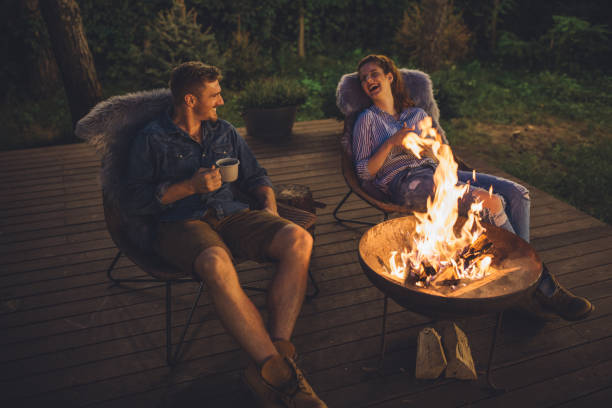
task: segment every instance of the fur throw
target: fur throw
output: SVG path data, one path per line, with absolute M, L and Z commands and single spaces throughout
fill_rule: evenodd
M 158 89 L 112 97 L 99 103 L 83 118 L 76 125 L 75 134 L 80 138 L 95 146 L 97 151 L 102 154 L 102 166 L 100 176 L 105 205 L 118 209 L 122 226 L 127 232 L 129 240 L 140 249 L 150 252 L 154 235 L 154 220 L 149 217 L 138 217 L 130 216 L 122 210 L 122 204 L 125 191 L 125 174 L 129 157 L 129 153 L 132 140 L 145 125 L 157 117 L 172 104 L 171 95 L 169 89 Z
M 402 68 L 400 71 L 403 76 L 406 90 L 417 107 L 421 108 L 431 116 L 434 124 L 446 142 L 446 137 L 444 131 L 439 124 L 439 110 L 433 94 L 433 88 L 431 79 L 427 74 L 421 71 Z M 364 93 L 359 80 L 357 71 L 352 73 L 343 75 L 338 84 L 336 92 L 336 103 L 341 112 L 348 118 L 355 120 L 358 113 L 369 107 L 372 103 L 368 96 Z M 350 146 L 350 140 L 343 141 L 343 145 L 346 143 L 345 149 Z M 348 152 L 352 157 L 352 151 Z M 350 128 L 352 134 L 352 125 Z
M 169 89 L 159 89 L 132 93 L 120 96 L 115 96 L 97 104 L 85 117 L 78 121 L 75 131 L 76 136 L 95 146 L 96 150 L 102 155 L 101 183 L 107 199 L 114 201 L 118 199 L 117 195 L 121 190 L 122 181 L 132 140 L 139 130 L 171 106 L 171 95 Z

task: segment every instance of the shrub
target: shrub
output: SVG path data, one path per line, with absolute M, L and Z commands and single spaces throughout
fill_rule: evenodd
M 453 0 L 424 0 L 419 4 L 414 4 L 409 10 L 404 12 L 402 24 L 395 37 L 395 42 L 399 46 L 398 53 L 408 56 L 419 66 L 429 72 L 437 70 L 441 67 L 450 65 L 463 57 L 468 53 L 471 34 L 463 22 L 461 16 L 453 13 Z
M 210 27 L 204 31 L 196 21 L 197 13 L 192 9 L 187 11 L 183 0 L 173 0 L 171 9 L 160 12 L 154 22 L 146 27 L 147 32 L 145 46 L 142 57 L 146 73 L 153 86 L 166 86 L 172 68 L 183 62 L 197 60 L 214 65 L 223 66 L 223 58 L 219 52 L 215 37 Z
M 553 25 L 541 39 L 546 42 L 551 61 L 554 62 L 554 68 L 560 68 L 572 72 L 579 72 L 581 67 L 585 65 L 593 65 L 603 63 L 604 54 L 609 54 L 609 40 L 610 32 L 605 26 L 597 25 L 591 25 L 589 22 L 576 17 L 555 15 L 553 18 Z
M 505 63 L 514 66 L 538 67 L 575 74 L 579 74 L 585 69 L 594 69 L 604 70 L 608 69 L 607 59 L 610 51 L 609 42 L 610 31 L 607 27 L 600 25 L 591 25 L 589 22 L 576 17 L 554 15 L 553 20 L 553 25 L 539 38 L 527 41 L 510 32 L 502 32 L 497 44 L 496 55 Z
M 521 40 L 516 34 L 506 31 L 502 31 L 500 34 L 496 45 L 495 54 L 504 63 L 510 66 L 528 65 L 528 67 L 532 67 L 535 61 L 535 56 L 540 55 L 542 51 L 540 45 L 534 42 Z
M 286 106 L 299 105 L 303 104 L 306 100 L 307 96 L 307 91 L 297 80 L 284 78 L 269 78 L 262 80 L 253 80 L 248 83 L 238 97 L 236 102 L 243 113 L 248 109 L 253 108 L 273 108 Z

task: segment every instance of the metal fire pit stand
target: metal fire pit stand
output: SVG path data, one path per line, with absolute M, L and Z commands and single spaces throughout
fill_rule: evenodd
M 502 321 L 504 311 L 497 312 L 496 324 L 493 333 L 491 343 L 489 350 L 489 357 L 486 372 L 486 378 L 487 384 L 492 391 L 496 393 L 502 393 L 506 391 L 505 389 L 497 386 L 493 383 L 491 376 L 491 369 L 495 351 L 497 340 L 501 331 Z M 386 323 L 388 307 L 388 297 L 386 294 L 384 298 L 382 323 L 381 332 L 381 338 L 380 353 L 378 365 L 379 370 L 381 371 L 386 349 Z

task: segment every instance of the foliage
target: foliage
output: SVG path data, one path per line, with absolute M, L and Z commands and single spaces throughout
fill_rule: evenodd
M 415 4 L 408 10 L 404 12 L 402 24 L 395 37 L 400 54 L 407 55 L 419 66 L 429 72 L 435 71 L 441 67 L 450 65 L 465 56 L 469 50 L 470 31 L 463 22 L 460 15 L 454 13 L 452 0 L 424 0 L 419 4 Z
M 513 13 L 517 8 L 517 0 L 455 0 L 455 5 L 457 9 L 462 10 L 462 16 L 466 24 L 470 29 L 473 34 L 472 38 L 476 54 L 481 58 L 486 58 L 490 51 L 495 48 L 500 34 L 499 27 L 502 26 L 507 17 Z
M 92 52 L 100 80 L 104 83 L 125 82 L 132 85 L 142 74 L 142 65 L 141 50 L 145 35 L 145 28 L 155 17 L 157 13 L 170 6 L 171 0 L 149 0 L 145 2 L 136 2 L 129 0 L 113 0 L 111 5 L 107 1 L 93 0 L 78 0 L 89 45 Z M 131 90 L 140 89 L 133 85 Z
M 522 40 L 516 34 L 509 32 L 503 32 L 497 45 L 496 55 L 505 63 L 516 65 L 524 65 L 533 69 L 544 68 L 576 74 L 585 69 L 607 69 L 607 60 L 610 56 L 610 31 L 605 25 L 592 25 L 588 22 L 576 17 L 554 15 L 553 20 L 553 25 L 542 35 L 536 39 L 528 40 Z
M 526 65 L 530 67 L 534 65 L 534 63 L 542 51 L 540 44 L 529 41 L 522 40 L 515 34 L 511 32 L 503 31 L 500 34 L 496 47 L 495 53 L 498 58 L 505 63 L 512 66 Z
M 604 63 L 602 56 L 609 49 L 610 39 L 610 31 L 604 25 L 592 25 L 587 21 L 571 16 L 563 16 L 555 15 L 553 18 L 553 25 L 541 39 L 548 43 L 548 53 L 556 68 L 560 68 L 572 72 L 579 72 L 580 66 L 586 63 Z
M 67 143 L 74 140 L 72 132 L 72 122 L 64 90 L 60 88 L 44 98 L 35 98 L 24 100 L 22 95 L 11 93 L 4 95 L 5 103 L 0 106 L 0 121 L 3 125 L 3 132 L 0 141 L 0 151 L 5 150 L 34 147 Z
M 273 77 L 261 80 L 255 80 L 248 83 L 238 97 L 236 101 L 240 111 L 245 111 L 252 108 L 273 108 L 285 106 L 301 105 L 306 101 L 307 95 L 306 89 L 295 79 Z
M 544 71 L 536 73 L 484 66 L 476 61 L 459 67 L 453 67 L 432 74 L 437 100 L 441 110 L 441 117 L 447 119 L 455 117 L 472 117 L 484 121 L 492 121 L 498 123 L 523 123 L 538 119 L 538 115 L 553 115 L 568 119 L 588 121 L 601 127 L 612 119 L 609 106 L 612 106 L 612 77 L 602 77 L 594 81 L 590 78 L 572 77 L 567 74 Z
M 305 0 L 301 1 L 283 0 L 193 0 L 189 2 L 200 12 L 202 25 L 212 25 L 222 48 L 228 47 L 232 39 L 231 33 L 242 30 L 252 33 L 261 46 L 265 56 L 276 57 L 276 51 L 289 47 L 297 50 L 299 9 L 303 6 L 305 14 L 305 40 L 307 57 L 319 54 L 343 53 L 356 47 L 376 48 L 383 52 L 391 52 L 390 41 L 397 29 L 396 18 L 415 0 Z
M 224 78 L 224 84 L 231 89 L 241 89 L 249 80 L 263 76 L 271 70 L 270 59 L 261 57 L 261 48 L 258 43 L 251 40 L 248 32 L 241 31 L 234 33 L 233 39 L 230 47 L 223 55 L 226 62 L 223 70 Z
M 146 74 L 152 86 L 164 86 L 167 82 L 172 68 L 183 62 L 194 60 L 199 60 L 217 66 L 223 66 L 224 61 L 223 57 L 219 52 L 215 37 L 210 27 L 203 31 L 200 24 L 196 22 L 197 14 L 194 9 L 187 10 L 183 0 L 173 0 L 172 7 L 168 10 L 159 12 L 156 19 L 146 27 L 146 41 L 142 56 Z
M 333 56 L 318 56 L 310 58 L 297 69 L 301 78 L 300 80 L 302 84 L 308 91 L 308 99 L 300 111 L 300 115 L 312 117 L 332 117 L 341 119 L 343 116 L 336 106 L 336 91 L 337 85 L 342 75 L 355 71 L 359 60 L 368 53 L 360 49 L 347 53 L 341 58 Z

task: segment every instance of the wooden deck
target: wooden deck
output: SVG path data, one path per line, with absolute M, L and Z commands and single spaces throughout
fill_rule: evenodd
M 181 363 L 172 370 L 165 365 L 164 286 L 155 283 L 110 288 L 105 271 L 117 251 L 104 226 L 98 179 L 99 159 L 89 145 L 79 144 L 0 153 L 0 374 L 0 400 L 5 407 L 73 406 L 138 407 L 170 406 L 247 407 L 254 403 L 239 378 L 247 358 L 224 332 L 206 295 L 201 299 Z M 496 397 L 483 388 L 483 377 L 474 383 L 454 380 L 416 381 L 414 375 L 416 334 L 424 327 L 438 323 L 390 303 L 388 349 L 382 375 L 366 369 L 377 362 L 383 301 L 381 293 L 368 282 L 357 261 L 356 244 L 365 228 L 351 229 L 334 222 L 331 212 L 347 190 L 340 172 L 336 140 L 342 124 L 330 119 L 296 124 L 291 142 L 279 145 L 248 141 L 275 183 L 292 182 L 310 185 L 316 199 L 329 204 L 319 214 L 312 266 L 321 288 L 320 296 L 304 305 L 293 337 L 309 380 L 330 407 L 451 407 L 468 405 L 478 407 L 607 407 L 612 397 L 612 229 L 611 227 L 532 187 L 532 244 L 559 280 L 574 292 L 592 299 L 597 309 L 588 319 L 572 323 L 561 320 L 541 324 L 506 314 L 492 376 L 509 391 Z M 495 316 L 459 320 L 468 335 L 478 368 L 486 367 Z M 177 338 L 196 287 L 192 283 L 175 286 L 174 323 Z M 344 207 L 342 215 L 380 221 L 381 215 L 353 196 Z M 265 284 L 271 270 L 251 263 L 239 265 L 241 281 Z M 124 257 L 117 266 L 126 275 L 142 274 Z M 264 295 L 252 294 L 253 301 L 263 309 Z M 504 175 L 474 160 L 477 169 Z

